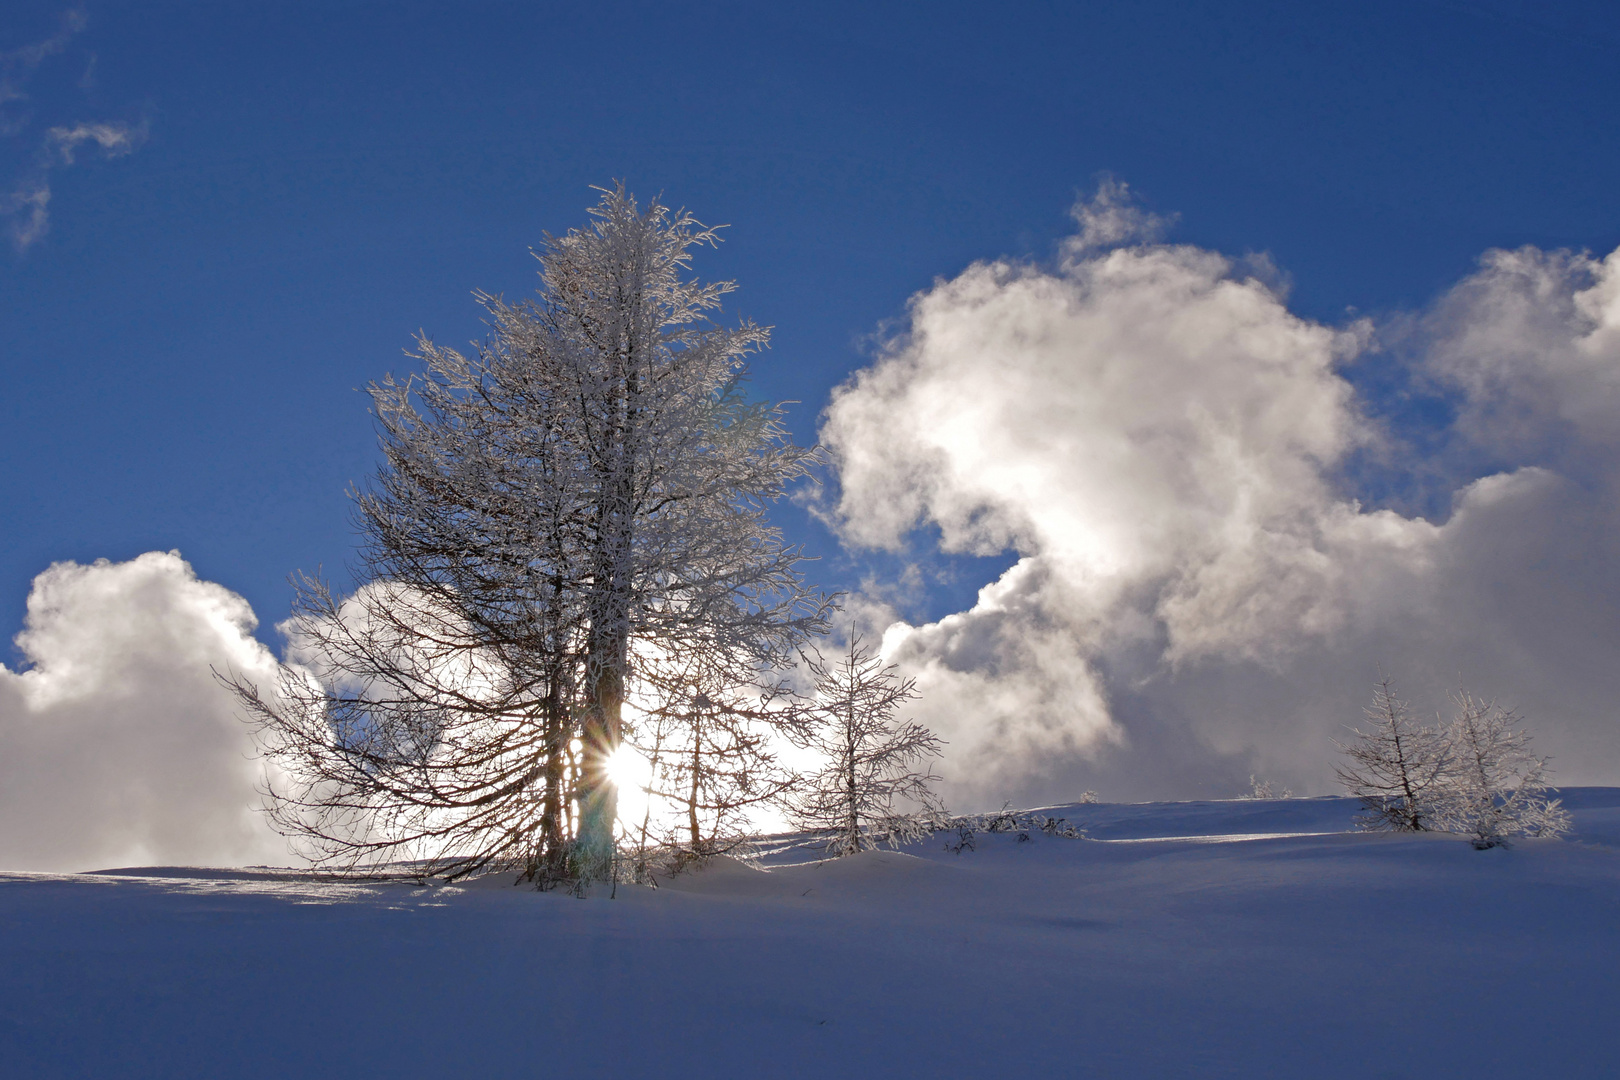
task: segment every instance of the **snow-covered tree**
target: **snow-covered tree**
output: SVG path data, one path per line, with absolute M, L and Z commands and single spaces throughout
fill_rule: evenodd
M 788 661 L 807 634 L 822 631 L 830 601 L 801 582 L 799 556 L 765 520 L 765 509 L 813 460 L 785 436 L 779 408 L 750 401 L 743 391 L 746 357 L 766 344 L 768 332 L 749 322 L 725 329 L 709 319 L 733 284 L 690 279 L 691 248 L 716 242 L 715 231 L 654 201 L 642 210 L 622 186 L 602 193 L 590 226 L 545 240 L 537 298 L 515 304 L 481 293 L 491 332 L 471 356 L 419 339 L 420 375 L 371 387 L 385 459 L 374 488 L 355 497 L 362 543 L 358 591 L 343 598 L 318 581 L 301 577 L 291 634 L 298 647 L 274 694 L 235 684 L 285 781 L 272 792 L 278 820 L 326 862 L 421 855 L 449 874 L 516 862 L 541 878 L 600 875 L 613 854 L 617 798 L 607 765 L 621 741 L 624 701 L 635 688 L 637 651 L 671 656 L 700 645 L 763 673 Z
M 1334 770 L 1347 791 L 1361 800 L 1364 813 L 1357 819 L 1363 828 L 1375 830 L 1422 831 L 1437 828 L 1436 814 L 1451 755 L 1445 737 L 1439 729 L 1419 726 L 1412 721 L 1407 703 L 1399 699 L 1389 678 L 1376 684 L 1374 705 L 1364 710 L 1367 728 L 1352 728 L 1353 741 L 1335 744 L 1349 760 Z
M 1455 763 L 1447 774 L 1439 818 L 1443 829 L 1468 835 L 1476 849 L 1506 846 L 1510 836 L 1557 836 L 1570 829 L 1570 818 L 1559 800 L 1546 797 L 1546 760 L 1531 753 L 1529 735 L 1522 727 L 1522 717 L 1494 703 L 1477 699 L 1464 690 L 1453 696 L 1458 712 L 1447 734 Z
M 903 704 L 916 696 L 914 680 L 901 678 L 852 632 L 844 655 L 833 665 L 818 657 L 809 663 L 814 679 L 814 698 L 809 710 L 813 726 L 804 742 L 824 757 L 824 767 L 804 779 L 791 807 L 798 826 L 829 835 L 828 851 L 841 855 L 916 838 L 928 832 L 944 811 L 928 784 L 939 779 L 923 763 L 939 754 L 942 743 L 931 731 L 912 721 L 897 722 L 894 715 Z
M 1269 780 L 1261 780 L 1251 773 L 1250 780 L 1251 788 L 1249 793 L 1239 798 L 1258 800 L 1289 799 L 1295 797 L 1290 789 L 1282 788 L 1279 794 L 1276 786 Z

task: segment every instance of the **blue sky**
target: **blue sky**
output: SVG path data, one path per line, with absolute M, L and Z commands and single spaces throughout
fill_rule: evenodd
M 945 739 L 942 796 L 959 808 L 1103 798 L 1229 797 L 1256 775 L 1310 794 L 1332 791 L 1332 745 L 1385 672 L 1431 717 L 1459 684 L 1521 707 L 1564 783 L 1620 783 L 1612 704 L 1620 694 L 1620 270 L 1620 10 L 1608 4 L 1409 3 L 780 5 L 12 4 L 0 32 L 0 614 L 22 633 L 0 657 L 0 749 L 19 808 L 36 788 L 118 824 L 141 791 L 190 789 L 139 827 L 232 859 L 188 825 L 252 803 L 251 741 L 209 668 L 271 673 L 294 570 L 323 571 L 343 586 L 353 549 L 347 494 L 377 463 L 364 386 L 408 362 L 415 331 L 458 345 L 482 334 L 474 289 L 522 296 L 536 284 L 530 246 L 584 221 L 596 186 L 618 180 L 730 229 L 696 271 L 740 283 L 727 311 L 776 328 L 753 373 L 760 396 L 789 401 L 792 432 L 833 452 L 821 517 L 784 504 L 775 519 L 815 556 L 811 579 L 837 591 L 921 692 L 914 715 Z
M 8 185 L 30 175 L 47 128 L 101 120 L 146 126 L 146 142 L 115 160 L 87 151 L 52 171 L 49 231 L 25 249 L 0 253 L 0 356 L 8 389 L 0 404 L 0 608 L 16 623 L 30 579 L 50 562 L 179 548 L 204 575 L 244 594 L 267 622 L 285 612 L 290 569 L 341 566 L 351 549 L 343 491 L 370 471 L 374 442 L 359 387 L 395 368 L 415 329 L 460 342 L 479 333 L 471 289 L 520 293 L 533 287 L 529 245 L 581 222 L 594 185 L 618 177 L 731 227 L 727 245 L 698 264 L 703 275 L 738 279 L 734 310 L 776 327 L 774 348 L 755 368 L 761 395 L 797 399 L 792 428 L 807 441 L 828 393 L 866 357 L 871 336 L 934 278 L 995 255 L 1050 256 L 1076 194 L 1107 172 L 1127 181 L 1153 211 L 1181 215 L 1170 237 L 1232 254 L 1266 251 L 1291 278 L 1293 310 L 1321 320 L 1419 306 L 1465 273 L 1488 246 L 1610 247 L 1620 240 L 1620 138 L 1611 120 L 1620 89 L 1620 18 L 1611 7 L 1408 2 L 1339 4 L 653 5 L 87 4 L 85 28 L 21 79 L 0 153 Z M 816 575 L 844 588 L 862 574 L 822 528 L 788 508 L 782 523 L 825 557 Z M 0 48 L 13 51 L 59 32 L 63 6 L 11 4 Z

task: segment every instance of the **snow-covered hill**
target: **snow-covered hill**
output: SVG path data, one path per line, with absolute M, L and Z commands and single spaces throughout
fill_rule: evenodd
M 21 1077 L 1052 1077 L 1595 1077 L 1616 1075 L 1620 1042 L 1620 788 L 1563 791 L 1577 823 L 1574 837 L 1481 852 L 1456 837 L 1349 833 L 1353 804 L 1345 799 L 1071 806 L 1052 811 L 1088 827 L 1092 840 L 981 834 L 973 851 L 947 852 L 943 836 L 908 849 L 819 863 L 788 842 L 766 855 L 769 873 L 726 861 L 653 890 L 620 886 L 614 900 L 531 893 L 490 879 L 462 887 L 331 884 L 295 872 L 146 869 L 79 876 L 0 874 L 0 1074 Z

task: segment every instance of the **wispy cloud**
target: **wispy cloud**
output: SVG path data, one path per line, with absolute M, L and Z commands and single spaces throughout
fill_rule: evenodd
M 11 103 L 28 100 L 24 88 L 28 80 L 46 59 L 63 51 L 71 40 L 87 26 L 87 18 L 82 9 L 73 9 L 63 14 L 59 31 L 45 40 L 27 45 L 9 52 L 0 53 L 0 135 L 11 135 L 20 132 L 27 124 L 27 118 L 7 115 Z
M 1127 184 L 1104 175 L 1094 196 L 1079 198 L 1069 212 L 1079 227 L 1079 233 L 1065 241 L 1064 250 L 1070 257 L 1078 257 L 1090 252 L 1132 243 L 1150 243 L 1160 240 L 1176 220 L 1178 215 L 1161 216 L 1144 210 L 1136 202 Z
M 120 122 L 81 123 L 71 128 L 55 127 L 48 130 L 43 147 L 51 164 L 74 165 L 77 148 L 87 142 L 97 144 L 106 158 L 116 158 L 132 152 L 144 141 L 148 132 L 147 125 L 145 121 L 136 127 Z
M 42 180 L 33 186 L 21 185 L 0 200 L 0 213 L 12 218 L 11 229 L 13 240 L 19 250 L 24 250 L 45 233 L 48 223 L 48 206 L 51 196 L 50 188 Z
M 49 208 L 52 196 L 50 177 L 52 170 L 76 165 L 85 149 L 93 149 L 106 159 L 128 156 L 146 140 L 149 126 L 144 119 L 138 124 L 116 121 L 87 121 L 47 128 L 30 169 L 13 183 L 11 191 L 0 198 L 0 217 L 9 218 L 9 230 L 15 248 L 22 253 L 44 236 L 50 225 Z M 27 101 L 26 84 L 48 58 L 63 52 L 74 37 L 89 23 L 83 10 L 73 9 L 63 14 L 59 31 L 46 39 L 0 55 L 0 136 L 17 136 L 27 129 L 33 118 L 30 112 L 13 110 L 14 103 Z M 79 87 L 88 91 L 95 62 L 93 54 Z

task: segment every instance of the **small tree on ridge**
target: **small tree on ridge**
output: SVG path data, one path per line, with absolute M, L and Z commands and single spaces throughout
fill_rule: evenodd
M 1335 768 L 1336 775 L 1348 792 L 1360 799 L 1364 810 L 1357 821 L 1365 830 L 1426 831 L 1440 827 L 1436 818 L 1450 756 L 1446 738 L 1438 729 L 1418 726 L 1411 720 L 1408 704 L 1398 698 L 1390 678 L 1376 684 L 1374 705 L 1364 710 L 1368 729 L 1353 728 L 1354 741 L 1334 744 L 1349 758 L 1349 763 Z
M 916 696 L 914 680 L 901 678 L 852 632 L 845 655 L 833 666 L 816 657 L 808 663 L 816 684 L 811 716 L 818 722 L 805 742 L 826 757 L 826 767 L 806 778 L 792 808 L 798 826 L 830 835 L 828 850 L 840 856 L 921 837 L 931 830 L 927 815 L 941 815 L 944 809 L 928 784 L 939 779 L 922 762 L 938 756 L 942 743 L 930 730 L 912 721 L 894 722 L 897 708 Z M 920 813 L 903 813 L 897 806 L 908 801 L 919 806 Z
M 1523 718 L 1493 702 L 1481 702 L 1465 691 L 1453 695 L 1458 711 L 1448 735 L 1456 759 L 1441 809 L 1442 828 L 1467 835 L 1475 847 L 1482 850 L 1507 845 L 1510 835 L 1557 836 L 1570 828 L 1570 818 L 1557 799 L 1546 798 L 1546 760 L 1531 753 L 1529 734 L 1519 726 Z

